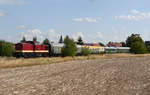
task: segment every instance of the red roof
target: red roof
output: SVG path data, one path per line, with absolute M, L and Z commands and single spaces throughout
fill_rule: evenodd
M 122 47 L 122 43 L 118 43 L 112 42 L 110 43 L 108 43 L 107 46 L 110 47 Z
M 101 46 L 97 43 L 86 43 L 83 45 L 92 46 Z

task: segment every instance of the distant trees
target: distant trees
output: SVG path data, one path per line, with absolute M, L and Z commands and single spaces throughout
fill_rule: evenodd
M 45 41 L 44 39 L 42 43 L 45 44 L 50 44 L 50 42 L 46 37 Z
M 79 36 L 78 39 L 77 44 L 79 45 L 83 45 L 84 43 L 81 36 Z
M 100 47 L 101 46 L 105 46 L 103 43 L 99 42 Z
M 62 55 L 63 57 L 67 56 L 71 56 L 74 57 L 75 56 L 77 51 L 77 47 L 73 39 L 70 39 L 69 36 L 66 36 L 64 40 L 64 47 L 62 49 Z
M 61 34 L 59 41 L 59 43 L 63 43 L 63 38 Z
M 127 47 L 126 43 L 124 42 L 120 42 L 122 43 L 122 47 Z
M 37 41 L 37 37 L 33 37 L 33 41 Z
M 26 38 L 24 36 L 20 42 L 26 42 Z
M 6 56 L 10 57 L 13 56 L 14 50 L 13 44 L 11 43 L 0 40 L 0 56 Z
M 147 49 L 145 44 L 143 40 L 142 39 L 139 34 L 132 34 L 132 35 L 128 37 L 126 41 L 126 45 L 129 47 L 131 47 L 131 51 L 130 49 L 131 53 L 139 54 L 142 54 L 147 53 Z

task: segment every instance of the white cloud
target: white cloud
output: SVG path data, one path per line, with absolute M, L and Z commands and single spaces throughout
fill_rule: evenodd
M 30 33 L 34 36 L 36 37 L 42 34 L 40 30 L 38 29 L 32 29 L 34 30 L 30 30 L 29 33 Z
M 77 41 L 79 36 L 82 37 L 83 40 L 84 36 L 82 32 L 78 32 L 72 36 L 75 41 Z
M 28 28 L 28 27 L 24 25 L 21 25 L 17 27 L 18 29 L 23 30 L 27 30 Z
M 138 21 L 143 20 L 150 19 L 150 12 L 141 12 L 136 10 L 132 10 L 130 13 L 130 14 L 125 15 L 115 16 L 115 19 L 125 20 L 134 21 Z
M 98 22 L 97 19 L 98 18 L 94 18 L 86 17 L 85 20 L 86 21 L 90 23 L 94 22 L 94 23 Z
M 0 0 L 0 5 L 23 5 L 24 4 L 24 0 Z
M 83 18 L 74 18 L 73 21 L 76 22 L 83 22 Z
M 141 13 L 137 10 L 134 9 L 132 10 L 131 11 L 132 14 L 136 14 Z
M 135 33 L 130 31 L 130 29 L 129 31 L 127 27 L 123 26 L 121 27 L 112 27 L 111 31 L 112 29 L 112 33 L 108 36 L 107 37 L 107 41 L 117 41 L 115 42 L 121 41 L 125 41 L 127 37 L 133 33 Z
M 55 41 L 55 42 L 59 40 L 60 34 L 56 33 L 54 29 L 50 29 L 49 33 L 49 37 L 50 41 Z
M 100 42 L 104 43 L 104 39 L 105 39 L 102 33 L 100 32 L 95 32 L 97 33 L 88 34 L 84 37 L 86 41 L 86 42 L 90 43 L 94 43 L 92 42 L 96 43 Z
M 123 15 L 119 16 L 114 17 L 117 19 L 124 20 L 137 21 L 144 19 L 144 18 L 140 16 L 128 15 Z
M 7 41 L 18 43 L 16 42 L 20 42 L 20 41 L 24 36 L 26 39 L 27 40 L 33 40 L 33 37 L 37 37 L 37 40 L 40 42 L 42 42 L 45 38 L 44 34 L 38 29 L 32 29 L 28 30 L 24 32 L 20 32 L 16 34 L 12 35 L 10 35 L 7 37 Z
M 38 29 L 31 29 L 33 30 L 29 30 L 26 32 L 21 32 L 19 35 L 21 41 L 22 37 L 25 37 L 27 41 L 28 40 L 32 40 L 34 38 L 32 37 L 37 37 L 37 40 L 40 41 L 44 40 L 44 36 L 42 32 Z
M 83 21 L 90 23 L 95 23 L 99 22 L 99 20 L 103 19 L 100 17 L 93 18 L 91 17 L 83 17 L 85 18 L 79 17 L 81 18 L 77 18 L 71 19 L 75 22 L 85 22 Z
M 4 17 L 8 15 L 7 13 L 2 10 L 0 10 L 0 17 Z
M 103 35 L 99 32 L 96 33 L 97 37 L 97 38 L 102 39 L 103 37 Z
M 47 38 L 51 41 L 55 42 L 59 42 L 58 41 L 60 37 L 60 33 L 59 35 L 57 32 L 56 33 L 54 29 L 50 29 L 49 31 L 45 32 L 43 32 L 39 29 L 28 29 L 30 28 L 26 29 L 26 31 L 24 32 L 20 32 L 16 34 L 9 36 L 8 36 L 7 40 L 13 42 L 19 42 L 24 36 L 26 39 L 27 40 L 33 40 L 33 37 L 37 37 L 37 41 L 41 42 L 46 38 Z M 25 27 L 23 26 L 22 26 L 23 28 Z

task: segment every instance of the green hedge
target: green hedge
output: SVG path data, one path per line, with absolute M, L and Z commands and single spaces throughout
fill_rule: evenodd
M 10 57 L 13 56 L 14 50 L 14 48 L 12 43 L 6 42 L 1 40 L 0 43 L 0 56 L 6 56 Z

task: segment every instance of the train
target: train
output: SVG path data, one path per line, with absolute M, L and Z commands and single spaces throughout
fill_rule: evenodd
M 15 51 L 14 56 L 18 58 L 21 57 L 46 57 L 57 56 L 61 56 L 61 51 L 64 46 L 64 44 L 63 43 L 59 43 L 43 44 L 38 43 L 40 42 L 34 41 L 25 41 L 27 42 L 22 42 L 15 44 Z M 90 51 L 91 54 L 97 54 L 112 53 L 128 53 L 130 52 L 130 48 L 128 47 L 106 47 L 100 46 L 84 45 L 77 45 L 77 54 L 80 55 L 82 51 L 83 46 L 84 47 L 88 47 Z

